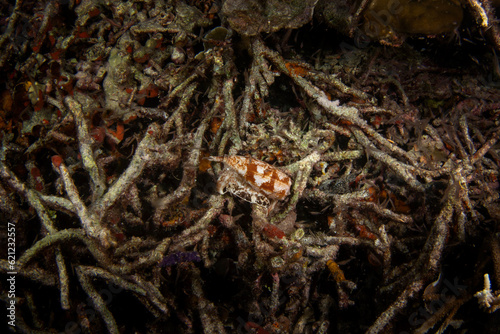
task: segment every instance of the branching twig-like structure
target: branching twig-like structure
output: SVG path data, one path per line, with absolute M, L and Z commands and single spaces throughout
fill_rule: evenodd
M 264 41 L 259 35 L 238 39 L 225 27 L 208 27 L 217 5 L 214 1 L 142 2 L 111 1 L 108 10 L 91 0 L 68 4 L 46 4 L 42 22 L 35 22 L 46 36 L 31 41 L 33 54 L 22 60 L 12 57 L 13 44 L 0 59 L 0 68 L 8 61 L 15 63 L 18 84 L 5 83 L 16 92 L 9 124 L 4 122 L 0 155 L 0 224 L 16 223 L 18 246 L 14 270 L 7 259 L 0 259 L 0 272 L 16 271 L 28 284 L 42 284 L 40 291 L 17 290 L 18 302 L 28 305 L 17 310 L 19 330 L 30 333 L 47 328 L 64 332 L 68 315 L 83 331 L 120 333 L 126 325 L 137 332 L 220 333 L 274 333 L 383 332 L 390 328 L 409 326 L 420 333 L 461 323 L 455 318 L 475 295 L 481 307 L 492 313 L 498 309 L 498 292 L 492 292 L 488 273 L 481 279 L 487 268 L 498 288 L 500 281 L 500 248 L 497 238 L 500 217 L 498 188 L 499 160 L 498 88 L 476 87 L 475 95 L 466 92 L 467 72 L 445 80 L 453 90 L 444 101 L 422 88 L 416 89 L 412 72 L 406 81 L 403 74 L 380 82 L 373 77 L 386 75 L 386 65 L 378 66 L 375 58 L 366 66 L 363 81 L 335 66 L 338 59 L 356 57 L 354 53 L 321 55 L 324 67 L 312 65 L 310 55 L 275 51 L 277 32 Z M 289 196 L 266 207 L 215 191 L 224 170 L 204 157 L 240 155 L 267 162 L 292 180 Z M 62 7 L 75 12 L 77 25 L 56 40 L 56 30 L 71 26 L 52 27 L 46 23 Z M 15 34 L 12 24 L 20 20 L 24 2 L 17 1 L 0 42 L 0 47 L 8 44 Z M 468 1 L 479 24 L 488 28 L 492 19 L 488 2 Z M 424 310 L 437 299 L 443 304 L 418 323 L 402 319 L 403 313 Z M 40 306 L 57 286 L 64 317 L 57 310 Z M 460 272 L 450 269 L 456 252 L 466 263 Z M 462 249 L 481 243 L 483 253 L 474 257 Z M 241 176 L 235 182 L 265 196 Z M 457 295 L 442 302 L 444 284 Z M 335 320 L 347 309 L 357 320 Z M 449 288 L 454 274 L 464 288 Z M 134 317 L 157 320 L 140 323 L 129 320 Z M 200 27 L 206 27 L 207 35 L 199 37 Z M 22 107 L 22 117 L 11 116 Z M 134 312 L 121 307 L 130 302 Z M 389 65 L 398 60 L 384 59 Z

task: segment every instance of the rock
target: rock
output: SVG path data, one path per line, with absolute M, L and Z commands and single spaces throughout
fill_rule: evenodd
M 243 35 L 252 36 L 263 32 L 266 33 L 274 32 L 284 28 L 288 28 L 293 29 L 298 28 L 309 22 L 312 18 L 314 8 L 318 0 L 293 0 L 289 1 L 279 0 L 262 1 L 254 0 L 225 0 L 222 9 L 222 14 L 228 21 L 232 29 Z

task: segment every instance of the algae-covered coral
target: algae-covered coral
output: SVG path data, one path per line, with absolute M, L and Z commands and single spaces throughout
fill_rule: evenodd
M 83 0 L 34 2 L 17 0 L 14 4 L 2 2 L 1 77 L 0 222 L 2 227 L 1 289 L 10 331 L 32 333 L 131 333 L 379 333 L 477 331 L 493 334 L 499 326 L 497 311 L 500 285 L 499 136 L 500 89 L 497 54 L 500 48 L 495 12 L 490 1 L 443 1 L 401 1 L 386 8 L 383 1 L 166 1 L 162 0 L 122 1 Z M 451 14 L 443 29 L 406 29 L 436 16 L 436 7 Z M 398 14 L 385 27 L 389 35 L 362 34 L 386 11 Z M 218 163 L 232 161 L 235 173 Z

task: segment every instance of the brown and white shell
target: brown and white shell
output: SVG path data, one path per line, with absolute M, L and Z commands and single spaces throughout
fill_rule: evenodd
M 292 181 L 288 175 L 274 167 L 262 161 L 248 157 L 240 156 L 230 156 L 218 157 L 212 156 L 207 160 L 224 163 L 226 169 L 219 178 L 217 189 L 220 193 L 229 192 L 249 202 L 265 206 L 269 206 L 269 199 L 278 200 L 282 200 L 290 194 L 290 189 Z

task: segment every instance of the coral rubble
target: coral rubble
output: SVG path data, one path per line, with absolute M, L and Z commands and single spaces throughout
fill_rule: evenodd
M 80 332 L 91 333 L 361 333 L 440 332 L 455 329 L 493 333 L 500 324 L 495 314 L 499 304 L 500 271 L 500 200 L 499 195 L 500 137 L 500 33 L 491 1 L 399 1 L 360 1 L 116 0 L 19 1 L 1 3 L 0 66 L 2 70 L 0 116 L 0 245 L 7 255 L 0 258 L 0 300 L 14 306 L 10 330 L 26 333 Z

